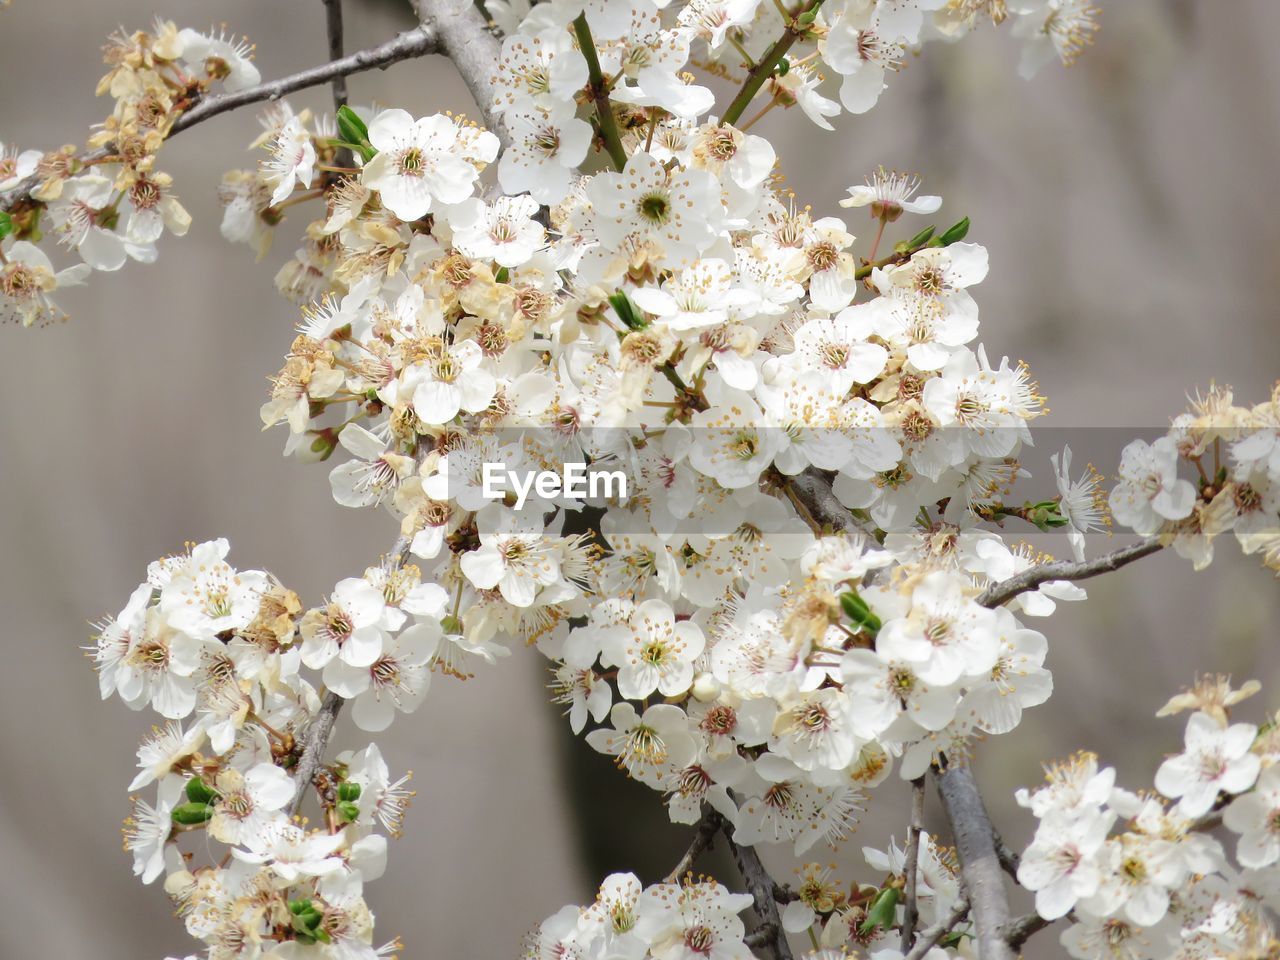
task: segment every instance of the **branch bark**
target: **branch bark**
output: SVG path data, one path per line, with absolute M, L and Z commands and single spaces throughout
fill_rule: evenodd
M 974 918 L 978 956 L 985 960 L 1015 960 L 1016 953 L 1007 940 L 1004 929 L 1010 920 L 1010 908 L 993 829 L 970 767 L 952 766 L 936 774 L 937 787 L 950 824 L 960 863 L 961 876 Z
M 501 50 L 499 41 L 472 0 L 409 0 L 423 27 L 433 32 L 439 39 L 440 51 L 451 59 L 476 103 L 487 128 L 501 139 L 504 145 L 510 142 L 504 122 L 494 108 L 494 81 Z
M 330 62 L 340 60 L 344 53 L 342 0 L 323 0 L 326 10 L 326 29 L 328 39 Z M 347 104 L 348 98 L 345 75 L 338 75 L 333 78 L 331 85 L 336 108 Z
M 441 48 L 436 33 L 430 26 L 419 26 L 384 43 L 309 69 L 235 93 L 206 97 L 178 117 L 168 133 L 170 138 L 187 129 L 223 113 L 254 103 L 277 100 L 293 92 L 324 84 L 334 79 L 377 68 L 382 70 L 394 63 L 437 51 Z M 0 208 L 6 208 L 18 201 L 28 198 L 40 179 L 33 175 L 0 195 Z M 82 163 L 112 157 L 115 152 L 107 146 L 81 155 Z
M 913 947 L 905 955 L 904 960 L 920 960 L 944 937 L 949 933 L 962 921 L 969 911 L 969 904 L 967 900 L 961 898 L 954 906 L 950 914 L 933 926 L 923 931 Z
M 692 867 L 698 856 L 713 845 L 715 835 L 726 826 L 723 817 L 709 806 L 704 808 L 689 847 L 680 860 L 664 879 L 664 883 L 677 883 Z
M 921 776 L 912 782 L 912 798 L 907 845 L 904 863 L 904 893 L 905 897 L 904 916 L 901 934 L 900 949 L 905 954 L 911 946 L 918 918 L 918 902 L 917 898 L 919 851 L 924 816 L 925 778 Z
M 1013 577 L 992 585 L 979 597 L 978 602 L 984 606 L 994 608 L 1023 593 L 1031 590 L 1046 582 L 1058 580 L 1076 581 L 1091 578 L 1105 573 L 1112 572 L 1131 562 L 1159 551 L 1164 546 L 1160 538 L 1153 535 L 1134 544 L 1084 562 L 1060 561 L 1036 565 Z
M 761 922 L 761 928 L 756 933 L 754 945 L 770 947 L 776 960 L 794 960 L 782 926 L 775 899 L 776 884 L 752 846 L 738 845 L 726 831 L 726 838 L 739 870 L 755 903 L 756 910 Z

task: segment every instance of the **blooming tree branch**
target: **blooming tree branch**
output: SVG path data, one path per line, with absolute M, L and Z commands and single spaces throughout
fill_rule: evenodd
M 1230 711 L 1259 688 L 1206 677 L 1160 712 L 1189 712 L 1184 750 L 1159 765 L 1152 790 L 1131 794 L 1089 753 L 1047 767 L 1046 785 L 1016 794 L 1039 825 L 1021 857 L 1002 844 L 968 766 L 972 740 L 1007 735 L 1053 692 L 1046 635 L 1028 625 L 1085 594 L 1076 584 L 1168 546 L 1203 569 L 1226 539 L 1280 570 L 1280 391 L 1248 408 L 1215 386 L 1154 441 L 1127 444 L 1109 492 L 1095 469 L 1073 474 L 1069 448 L 1054 455 L 1047 489 L 1022 464 L 1044 401 L 1024 364 L 993 363 L 980 342 L 975 288 L 990 266 L 968 219 L 900 225 L 940 209 L 915 178 L 878 168 L 841 203 L 871 215 L 868 241 L 779 190 L 777 150 L 738 121 L 762 91 L 768 110 L 798 108 L 820 129 L 839 113 L 871 110 L 906 51 L 1007 20 L 1024 40 L 1023 72 L 1079 56 L 1097 28 L 1097 9 L 1082 0 L 844 0 L 801 4 L 610 0 L 593 3 L 417 2 L 420 26 L 381 46 L 344 57 L 339 2 L 325 0 L 332 63 L 264 84 L 246 41 L 169 24 L 110 38 L 101 88 L 114 106 L 83 149 L 0 150 L 0 317 L 31 327 L 61 318 L 52 295 L 92 274 L 155 260 L 158 240 L 191 224 L 157 158 L 168 136 L 234 107 L 267 101 L 258 164 L 222 178 L 223 235 L 262 253 L 300 215 L 299 247 L 275 279 L 303 316 L 260 414 L 300 463 L 326 462 L 336 503 L 396 518 L 400 536 L 389 555 L 309 605 L 268 572 L 232 567 L 226 540 L 209 541 L 157 561 L 92 647 L 102 692 L 167 719 L 139 749 L 134 804 L 125 840 L 144 883 L 163 876 L 188 930 L 219 960 L 226 945 L 260 944 L 265 958 L 377 960 L 400 946 L 376 943 L 365 888 L 379 877 L 412 795 L 374 745 L 329 755 L 337 716 L 374 735 L 422 705 L 430 683 L 464 679 L 518 650 L 546 656 L 571 729 L 663 799 L 672 822 L 695 826 L 688 850 L 663 882 L 645 886 L 630 872 L 605 877 L 592 904 L 566 906 L 532 929 L 525 956 L 744 959 L 752 949 L 792 958 L 791 935 L 809 938 L 809 960 L 868 952 L 877 960 L 939 960 L 965 952 L 1011 960 L 1027 936 L 1066 916 L 1061 944 L 1081 960 L 1139 941 L 1153 958 L 1208 942 L 1216 955 L 1262 955 L 1273 941 L 1268 891 L 1279 863 L 1280 743 L 1274 723 L 1235 722 Z M 476 101 L 480 118 L 352 109 L 335 81 L 335 118 L 294 111 L 283 95 L 431 51 L 448 55 Z M 819 843 L 837 849 L 890 775 L 913 784 L 906 842 L 863 846 L 864 872 L 807 860 Z M 1062 535 L 1074 559 L 1042 563 L 1006 535 L 1006 521 Z M 694 861 L 723 833 L 748 893 L 691 872 Z M 927 777 L 936 780 L 957 856 L 923 829 Z M 769 875 L 758 850 L 781 843 L 801 862 L 794 890 Z M 1142 539 L 1088 561 L 1088 537 L 1113 522 Z M 1037 897 L 1035 918 L 1012 918 L 1002 870 Z M 1234 864 L 1207 828 L 1237 833 Z M 733 83 L 723 111 L 708 76 Z M 309 794 L 321 816 L 294 820 Z

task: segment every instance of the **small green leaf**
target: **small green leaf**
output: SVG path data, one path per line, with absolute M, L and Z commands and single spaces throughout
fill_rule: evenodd
M 353 822 L 358 819 L 360 812 L 358 805 L 354 802 L 342 800 L 337 803 L 336 808 L 340 816 L 347 822 Z
M 906 247 L 908 251 L 913 251 L 922 247 L 931 239 L 935 231 L 935 227 L 930 225 L 918 233 L 907 242 Z
M 355 111 L 346 105 L 341 105 L 337 112 L 337 122 L 340 133 L 347 140 L 357 144 L 368 141 L 368 127 Z
M 779 76 L 784 76 L 788 74 L 790 69 L 790 63 L 788 58 L 784 57 L 778 62 L 776 69 L 776 74 Z
M 872 633 L 878 632 L 881 627 L 881 619 L 871 611 L 868 605 L 856 592 L 851 591 L 842 594 L 840 598 L 842 607 L 847 616 L 857 625 Z
M 339 784 L 337 790 L 337 794 L 340 801 L 355 801 L 359 799 L 362 792 L 361 784 L 347 781 Z
M 966 217 L 951 226 L 935 241 L 936 245 L 944 247 L 963 240 L 967 234 L 970 227 L 970 219 Z
M 614 308 L 620 320 L 631 330 L 640 330 L 649 325 L 642 317 L 624 291 L 618 290 L 607 298 Z
M 213 807 L 204 803 L 191 802 L 182 804 L 175 807 L 171 814 L 173 821 L 182 825 L 197 825 L 205 823 L 212 818 L 214 811 Z
M 14 231 L 15 227 L 11 217 L 7 212 L 0 211 L 0 240 Z
M 186 797 L 194 804 L 208 804 L 218 797 L 217 793 L 212 789 L 199 777 L 194 777 L 187 781 L 185 788 Z
M 506 283 L 509 281 L 510 273 L 509 269 L 504 266 L 497 271 L 495 275 L 495 283 Z
M 868 934 L 878 928 L 887 929 L 892 926 L 896 918 L 896 909 L 900 892 L 897 887 L 890 886 L 882 889 L 868 910 L 866 918 L 859 928 L 861 933 Z

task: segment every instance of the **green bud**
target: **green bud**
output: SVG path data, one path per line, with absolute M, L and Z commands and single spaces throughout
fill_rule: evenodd
M 915 250 L 924 246 L 932 237 L 935 231 L 935 227 L 930 225 L 918 233 L 906 243 L 906 247 L 907 251 Z
M 619 290 L 607 298 L 614 308 L 620 320 L 631 330 L 639 330 L 649 325 L 642 317 L 630 300 L 625 291 Z
M 796 19 L 796 24 L 803 26 L 808 26 L 814 23 L 816 16 L 816 9 L 806 11 L 798 16 Z
M 891 886 L 882 889 L 868 910 L 866 918 L 860 926 L 860 933 L 870 933 L 877 928 L 887 929 L 893 925 L 896 917 L 896 906 L 898 902 L 900 892 L 897 887 Z
M 779 76 L 784 76 L 788 74 L 790 69 L 790 63 L 788 58 L 783 57 L 776 66 L 776 74 Z
M 845 613 L 854 623 L 872 633 L 877 633 L 881 626 L 881 621 L 878 616 L 874 614 L 866 603 L 856 592 L 850 591 L 841 595 L 840 599 L 842 607 Z
M 190 802 L 179 805 L 174 808 L 171 815 L 173 821 L 181 825 L 197 825 L 205 823 L 213 816 L 214 811 L 212 807 L 204 803 Z
M 337 803 L 336 808 L 341 818 L 347 822 L 353 822 L 358 819 L 360 811 L 356 803 L 350 801 L 342 800 Z
M 15 228 L 11 216 L 6 212 L 0 211 L 0 239 L 1 239 L 13 232 Z
M 338 108 L 336 119 L 339 131 L 344 139 L 354 144 L 359 144 L 368 141 L 368 127 L 355 111 L 345 104 Z
M 360 798 L 362 791 L 361 785 L 353 782 L 343 782 L 338 785 L 337 792 L 339 800 L 344 801 L 355 801 Z
M 947 229 L 935 242 L 936 245 L 944 247 L 963 240 L 967 234 L 970 226 L 970 219 L 965 217 Z
M 199 777 L 194 777 L 186 782 L 185 792 L 188 799 L 194 804 L 208 804 L 218 797 L 217 793 L 213 790 Z
M 300 915 L 309 911 L 315 911 L 311 898 L 304 899 L 298 899 L 289 901 L 289 908 L 291 913 L 295 915 Z

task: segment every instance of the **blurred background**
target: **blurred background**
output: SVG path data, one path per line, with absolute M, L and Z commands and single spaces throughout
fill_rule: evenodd
M 274 293 L 272 278 L 305 221 L 287 220 L 264 264 L 221 240 L 215 189 L 223 170 L 253 164 L 254 113 L 245 110 L 209 121 L 166 146 L 161 159 L 195 221 L 188 237 L 162 243 L 159 264 L 101 276 L 59 298 L 74 319 L 53 329 L 0 331 L 0 605 L 4 623 L 0 672 L 0 958 L 71 954 L 114 960 L 184 955 L 192 948 L 159 888 L 140 889 L 117 840 L 136 743 L 152 721 L 115 701 L 100 703 L 84 646 L 98 617 L 118 610 L 150 561 L 191 541 L 228 535 L 235 564 L 272 570 L 310 602 L 381 554 L 395 536 L 392 521 L 336 507 L 323 469 L 282 459 L 283 433 L 259 433 L 258 407 L 290 341 L 297 310 Z M 970 238 L 989 247 L 993 272 L 976 291 L 990 353 L 1029 361 L 1052 408 L 1046 427 L 1159 429 L 1184 406 L 1185 394 L 1215 378 L 1248 404 L 1265 398 L 1280 369 L 1280 207 L 1272 199 L 1280 142 L 1279 6 L 1271 1 L 1103 0 L 1103 33 L 1074 69 L 1048 68 L 1030 83 L 1016 77 L 1018 41 L 988 27 L 956 47 L 932 45 L 906 65 L 872 115 L 839 118 L 837 134 L 820 134 L 797 112 L 773 112 L 758 129 L 773 139 L 798 197 L 822 213 L 877 164 L 918 172 L 945 201 L 939 224 L 972 216 Z M 378 739 L 393 769 L 413 769 L 419 794 L 386 876 L 370 889 L 381 936 L 403 935 L 407 957 L 512 957 L 528 927 L 568 902 L 585 902 L 608 870 L 634 868 L 650 883 L 667 871 L 687 843 L 687 829 L 669 825 L 656 796 L 627 783 L 578 740 L 545 701 L 543 661 L 530 652 L 463 684 L 437 679 L 423 709 Z M 1209 575 L 1162 554 L 1090 587 L 1091 603 L 1064 606 L 1045 626 L 1059 694 L 976 762 L 995 819 L 1016 847 L 1033 825 L 1012 803 L 1012 788 L 1038 781 L 1041 761 L 1084 747 L 1097 750 L 1131 788 L 1149 785 L 1160 755 L 1178 747 L 1182 723 L 1153 717 L 1170 694 L 1205 670 L 1280 682 L 1280 591 L 1266 572 L 1225 542 Z M 93 97 L 101 42 L 114 27 L 144 28 L 156 13 L 202 29 L 210 17 L 255 41 L 264 78 L 280 77 L 325 59 L 321 0 L 221 0 L 216 4 L 15 0 L 0 16 L 0 139 L 27 148 L 79 142 L 107 107 Z M 450 63 L 432 57 L 350 79 L 353 102 L 393 102 L 418 114 L 470 106 Z M 873 795 L 864 826 L 836 855 L 847 879 L 877 880 L 861 863 L 861 844 L 905 833 L 905 791 L 893 780 Z M 348 50 L 374 44 L 411 23 L 396 3 L 347 0 Z M 295 106 L 330 107 L 327 88 L 292 97 Z M 1060 956 L 1052 933 L 1036 939 L 1035 956 Z M 792 865 L 782 851 L 765 853 L 783 879 Z

